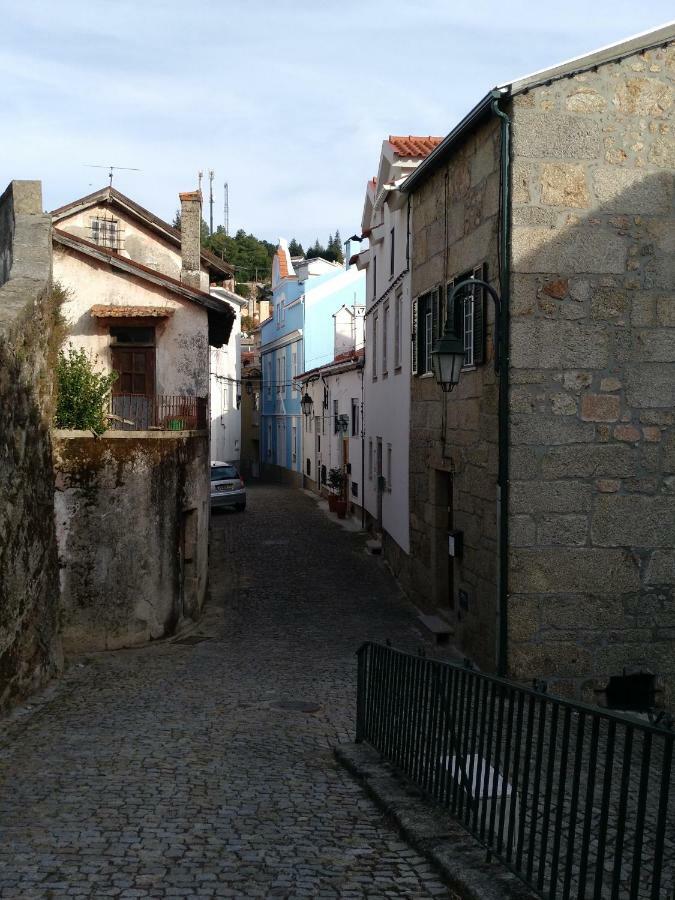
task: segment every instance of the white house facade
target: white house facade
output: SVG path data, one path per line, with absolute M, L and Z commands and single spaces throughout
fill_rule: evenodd
M 241 408 L 242 390 L 241 367 L 241 322 L 242 312 L 246 312 L 247 300 L 224 288 L 212 286 L 210 290 L 211 295 L 228 303 L 235 315 L 229 342 L 220 348 L 210 347 L 211 455 L 212 459 L 239 464 L 241 457 Z
M 362 239 L 368 238 L 368 248 L 361 251 L 356 258 L 357 266 L 367 273 L 365 329 L 366 363 L 364 374 L 364 504 L 382 535 L 384 553 L 396 572 L 400 569 L 396 559 L 409 552 L 409 440 L 410 418 L 411 340 L 410 237 L 408 199 L 399 189 L 407 177 L 440 142 L 438 137 L 390 136 L 382 145 L 377 177 L 368 182 L 362 220 Z

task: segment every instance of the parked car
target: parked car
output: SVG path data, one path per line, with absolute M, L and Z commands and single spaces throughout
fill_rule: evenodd
M 211 509 L 233 507 L 238 510 L 243 511 L 246 507 L 246 493 L 244 481 L 241 477 L 236 467 L 230 463 L 219 461 L 211 461 Z

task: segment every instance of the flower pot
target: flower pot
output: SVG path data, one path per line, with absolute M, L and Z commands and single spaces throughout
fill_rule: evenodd
M 328 494 L 328 504 L 330 512 L 337 512 L 336 504 L 339 503 L 340 498 L 335 494 Z
M 348 505 L 347 500 L 341 498 L 337 498 L 335 506 L 335 511 L 337 512 L 338 518 L 344 519 L 346 516 Z

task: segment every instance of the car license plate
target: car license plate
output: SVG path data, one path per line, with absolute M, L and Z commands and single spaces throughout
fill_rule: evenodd
M 215 486 L 216 493 L 217 492 L 221 492 L 230 491 L 233 489 L 233 485 L 229 484 L 220 484 Z

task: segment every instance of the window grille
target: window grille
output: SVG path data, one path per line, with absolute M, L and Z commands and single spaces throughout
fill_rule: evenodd
M 121 230 L 119 220 L 112 217 L 102 216 L 104 217 L 94 217 L 91 221 L 91 238 L 94 243 L 100 246 L 115 250 L 121 249 Z

